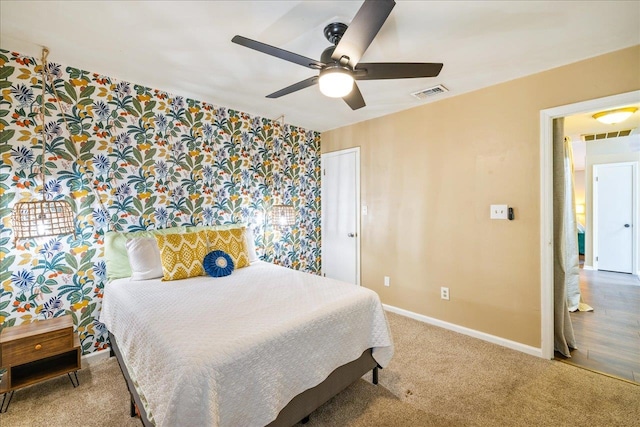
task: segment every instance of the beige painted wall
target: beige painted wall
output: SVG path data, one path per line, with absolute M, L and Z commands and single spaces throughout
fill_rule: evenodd
M 376 291 L 384 303 L 539 348 L 541 339 L 540 298 L 540 197 L 539 191 L 540 110 L 640 89 L 640 45 L 484 89 L 435 102 L 394 114 L 322 133 L 322 152 L 361 146 L 361 204 L 368 207 L 368 215 L 362 216 L 361 235 L 362 284 Z M 489 220 L 489 204 L 508 204 L 515 209 L 515 221 Z M 451 301 L 440 300 L 440 286 L 450 286 Z M 391 276 L 391 287 L 383 287 L 384 275 Z

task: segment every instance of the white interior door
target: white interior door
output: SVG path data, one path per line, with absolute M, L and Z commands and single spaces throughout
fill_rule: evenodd
M 321 194 L 322 214 L 322 271 L 324 276 L 360 285 L 359 259 L 359 175 L 359 148 L 322 154 L 322 190 Z
M 594 239 L 595 257 L 594 266 L 599 270 L 603 270 L 626 273 L 633 273 L 634 241 L 634 231 L 635 177 L 635 163 L 615 163 L 611 164 L 594 165 Z

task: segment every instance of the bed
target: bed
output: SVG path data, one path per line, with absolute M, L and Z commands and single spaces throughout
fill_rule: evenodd
M 108 329 L 113 352 L 117 358 L 144 425 L 169 426 L 290 426 L 308 417 L 311 412 L 371 370 L 377 383 L 377 369 L 388 364 L 394 352 L 387 322 L 377 294 L 365 288 L 255 260 L 248 267 L 237 269 L 230 276 L 216 278 L 203 276 L 168 282 L 157 279 L 135 281 L 130 278 L 115 279 L 106 284 L 100 320 Z

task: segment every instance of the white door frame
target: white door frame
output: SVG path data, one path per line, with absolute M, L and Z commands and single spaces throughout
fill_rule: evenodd
M 636 274 L 638 270 L 637 261 L 637 244 L 638 238 L 637 234 L 638 230 L 637 201 L 637 183 L 637 174 L 638 162 L 614 162 L 610 163 L 593 164 L 592 183 L 593 195 L 592 212 L 593 224 L 592 228 L 593 240 L 593 249 L 598 249 L 598 187 L 595 182 L 598 175 L 596 172 L 600 167 L 605 167 L 613 165 L 630 165 L 632 168 L 632 235 L 632 274 Z M 594 269 L 599 270 L 598 265 L 597 254 L 592 249 L 593 257 L 592 265 Z
M 541 353 L 543 358 L 552 359 L 554 355 L 554 323 L 553 300 L 553 211 L 553 159 L 552 155 L 553 131 L 553 119 L 596 110 L 616 107 L 624 104 L 637 103 L 640 98 L 640 90 L 542 110 L 540 114 L 540 225 L 541 297 Z
M 355 153 L 356 159 L 355 177 L 356 209 L 356 283 L 359 287 L 361 284 L 361 215 L 360 199 L 361 195 L 360 188 L 360 147 L 356 147 L 352 148 L 346 149 L 321 154 L 321 170 L 324 171 L 325 158 L 328 158 L 351 153 Z M 321 214 L 321 229 L 324 230 L 324 211 Z M 324 277 L 324 262 L 322 262 L 321 273 Z M 321 189 L 323 188 L 321 184 Z

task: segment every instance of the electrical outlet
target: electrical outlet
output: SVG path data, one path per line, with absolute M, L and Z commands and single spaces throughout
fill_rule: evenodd
M 441 287 L 441 299 L 445 300 L 449 300 L 450 299 L 449 288 L 447 287 Z
M 491 205 L 490 208 L 490 219 L 508 219 L 508 205 Z
M 390 285 L 390 278 L 387 276 L 385 276 L 384 279 L 384 286 L 389 287 Z

